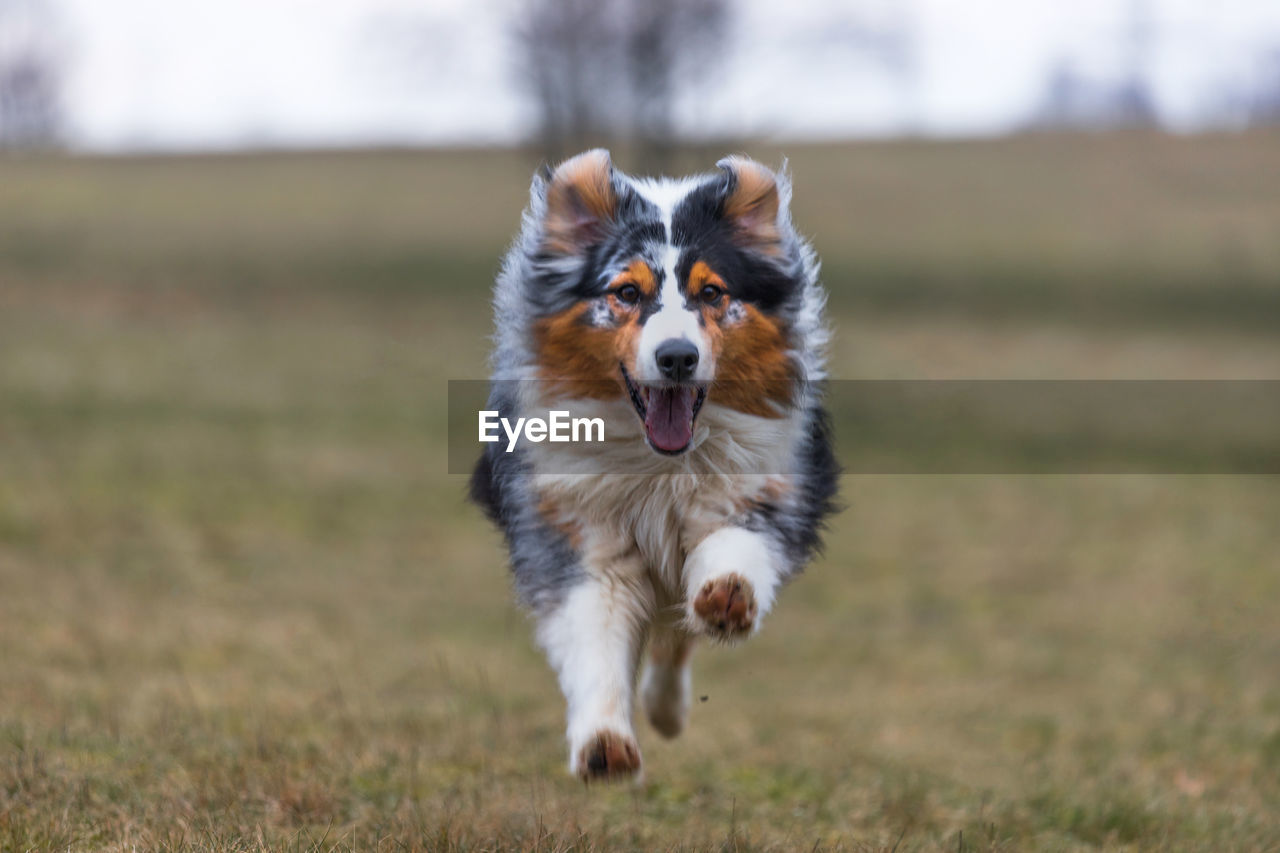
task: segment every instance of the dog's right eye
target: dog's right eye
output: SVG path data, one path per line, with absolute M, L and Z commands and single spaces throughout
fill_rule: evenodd
M 639 300 L 640 294 L 639 288 L 631 284 L 627 284 L 618 288 L 614 291 L 614 295 L 622 302 L 629 305 L 635 304 Z

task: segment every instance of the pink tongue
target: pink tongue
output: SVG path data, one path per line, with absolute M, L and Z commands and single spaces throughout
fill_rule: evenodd
M 698 391 L 691 388 L 654 388 L 649 391 L 645 423 L 648 439 L 659 449 L 672 452 L 681 450 L 690 443 L 692 436 L 693 405 Z

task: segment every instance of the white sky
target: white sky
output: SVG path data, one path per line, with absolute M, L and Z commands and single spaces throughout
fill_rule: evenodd
M 514 81 L 503 13 L 515 0 L 57 0 L 72 63 L 67 105 L 76 145 L 98 149 L 491 142 L 512 142 L 527 133 L 531 112 Z M 792 137 L 917 133 L 962 134 L 997 133 L 1018 125 L 1041 95 L 1046 69 L 1065 57 L 1100 75 L 1111 73 L 1123 59 L 1117 45 L 1135 2 L 1145 2 L 1157 25 L 1147 68 L 1166 119 L 1176 127 L 1194 127 L 1215 109 L 1216 86 L 1258 74 L 1257 51 L 1264 45 L 1280 46 L 1280 0 L 879 0 L 742 0 L 734 5 L 735 35 L 728 56 L 708 57 L 716 66 L 709 86 L 685 94 L 679 112 L 717 129 Z M 867 12 L 891 9 L 911 19 L 919 58 L 916 75 L 905 81 L 880 74 L 840 38 L 840 24 Z

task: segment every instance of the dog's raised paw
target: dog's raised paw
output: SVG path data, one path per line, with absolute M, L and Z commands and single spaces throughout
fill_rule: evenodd
M 748 634 L 753 628 L 757 612 L 754 590 L 749 582 L 737 574 L 730 573 L 713 579 L 705 583 L 699 591 L 693 603 L 693 610 L 707 632 L 717 638 L 729 640 L 741 638 Z
M 641 769 L 641 759 L 639 747 L 633 738 L 611 731 L 604 730 L 597 733 L 580 748 L 576 763 L 576 772 L 585 782 L 598 781 L 613 781 L 634 777 Z

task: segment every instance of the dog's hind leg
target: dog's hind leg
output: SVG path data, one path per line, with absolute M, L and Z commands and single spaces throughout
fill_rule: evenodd
M 690 705 L 691 685 L 690 659 L 695 639 L 692 635 L 674 626 L 664 626 L 656 629 L 651 641 L 649 657 L 641 682 L 641 702 L 649 721 L 657 732 L 668 739 L 679 735 L 686 724 Z
M 626 565 L 614 565 L 606 572 L 591 572 L 568 591 L 559 605 L 539 617 L 538 638 L 556 672 L 568 706 L 569 770 L 585 780 L 626 778 L 639 774 L 642 759 L 631 722 L 634 680 L 653 605 L 652 590 L 639 569 Z

